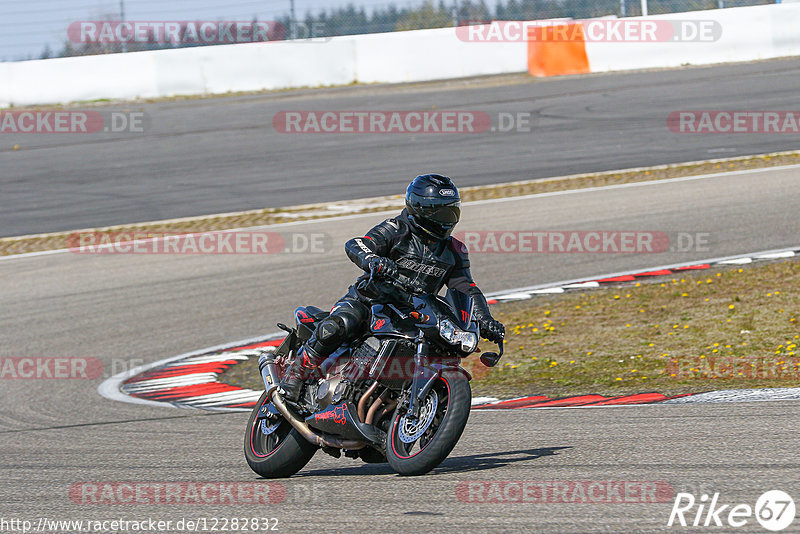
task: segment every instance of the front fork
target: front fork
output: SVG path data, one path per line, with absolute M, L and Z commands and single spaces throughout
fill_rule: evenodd
M 426 345 L 423 332 L 420 328 L 416 338 L 416 350 L 414 358 L 414 367 L 409 401 L 408 412 L 412 418 L 416 418 L 418 414 L 418 403 L 421 391 L 424 366 L 424 362 L 428 353 L 427 343 Z
M 408 404 L 408 414 L 411 419 L 416 419 L 421 403 L 443 371 L 443 367 L 439 365 L 430 365 L 428 359 L 428 346 L 425 341 L 423 332 L 421 329 L 415 339 L 416 345 L 416 350 L 414 358 L 414 366 L 410 394 Z

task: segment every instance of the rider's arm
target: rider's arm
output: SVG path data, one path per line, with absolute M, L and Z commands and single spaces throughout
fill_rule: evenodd
M 357 237 L 349 240 L 345 245 L 345 251 L 350 260 L 363 270 L 368 272 L 370 269 L 369 265 L 371 260 L 376 257 L 389 257 L 392 248 L 402 235 L 402 229 L 401 224 L 395 219 L 389 219 L 372 228 L 364 237 Z
M 455 253 L 456 263 L 446 283 L 449 288 L 463 292 L 471 296 L 474 302 L 474 315 L 481 326 L 482 335 L 493 341 L 502 341 L 505 331 L 503 325 L 494 319 L 491 314 L 487 300 L 472 278 L 467 248 L 464 244 L 451 237 L 450 244 Z
M 491 317 L 487 300 L 472 278 L 469 258 L 466 245 L 454 238 L 450 238 L 450 244 L 455 253 L 456 264 L 452 270 L 446 283 L 448 287 L 463 292 L 473 297 L 476 314 L 485 317 Z

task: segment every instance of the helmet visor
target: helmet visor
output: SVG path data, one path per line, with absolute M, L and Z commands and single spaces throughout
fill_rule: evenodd
M 435 200 L 426 202 L 427 205 L 421 206 L 416 209 L 420 216 L 428 220 L 446 226 L 454 226 L 460 220 L 460 200 L 447 199 L 446 201 Z

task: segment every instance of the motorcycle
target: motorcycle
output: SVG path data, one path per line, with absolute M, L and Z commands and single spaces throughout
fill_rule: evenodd
M 359 458 L 368 463 L 387 462 L 400 475 L 422 475 L 435 468 L 448 456 L 460 438 L 468 419 L 471 406 L 470 373 L 460 366 L 461 359 L 479 351 L 480 326 L 473 318 L 473 297 L 449 288 L 445 297 L 420 292 L 412 280 L 402 274 L 391 281 L 376 281 L 371 275 L 367 283 L 382 287 L 383 295 L 392 295 L 372 305 L 369 326 L 360 338 L 341 346 L 315 370 L 316 375 L 306 381 L 299 400 L 291 404 L 281 396 L 280 380 L 304 342 L 310 338 L 316 324 L 329 314 L 311 305 L 295 309 L 296 327 L 278 324 L 288 335 L 274 352 L 263 351 L 259 358 L 259 366 L 265 389 L 250 415 L 244 441 L 245 456 L 251 470 L 265 478 L 289 477 L 303 468 L 319 449 L 335 457 Z M 488 367 L 495 366 L 504 353 L 501 340 L 498 353 L 483 352 L 479 360 Z

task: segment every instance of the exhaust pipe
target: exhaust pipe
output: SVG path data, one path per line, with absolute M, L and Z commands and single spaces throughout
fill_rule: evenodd
M 357 407 L 357 411 L 359 419 L 362 423 L 365 422 L 366 414 L 366 404 L 368 399 L 374 392 L 378 386 L 378 382 L 376 379 L 369 387 L 362 396 L 359 401 Z
M 267 357 L 263 352 L 259 357 L 258 364 L 259 370 L 267 392 L 271 387 L 279 385 L 279 381 L 275 364 L 275 360 L 271 356 Z
M 366 443 L 360 441 L 344 439 L 328 435 L 320 435 L 313 431 L 305 422 L 301 420 L 287 407 L 278 391 L 278 386 L 276 385 L 268 389 L 268 396 L 276 408 L 287 421 L 309 442 L 319 447 L 329 447 L 352 450 L 357 450 L 365 447 Z
M 370 407 L 367 413 L 365 422 L 368 424 L 373 424 L 375 414 L 384 402 L 388 396 L 389 392 L 388 387 L 374 402 Z

